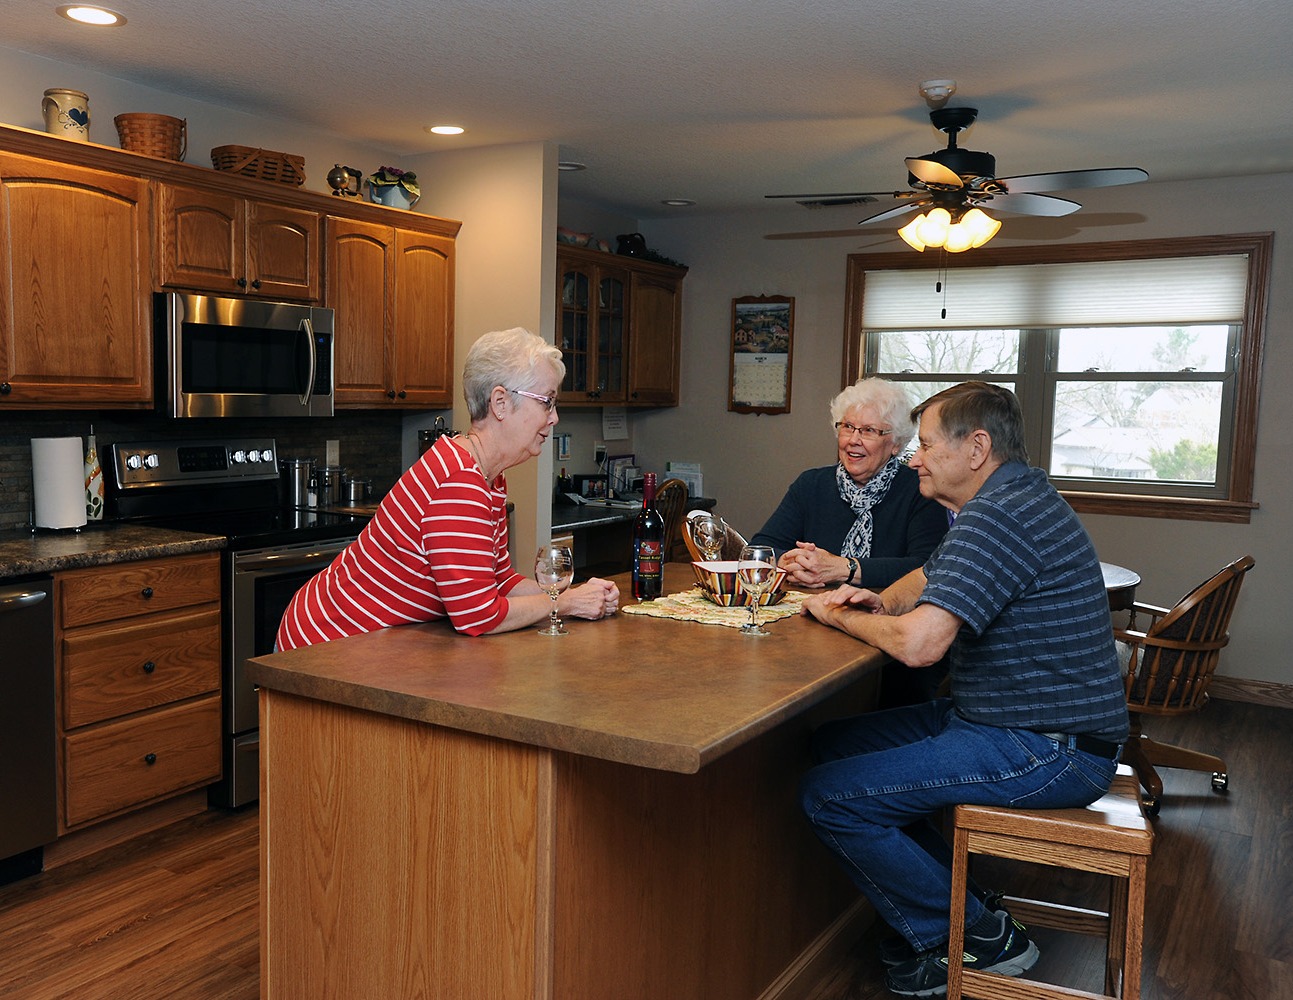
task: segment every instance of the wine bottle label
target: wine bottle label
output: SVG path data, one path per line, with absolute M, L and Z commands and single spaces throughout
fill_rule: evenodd
M 638 541 L 637 558 L 637 568 L 640 575 L 658 576 L 662 570 L 662 543 L 657 540 L 646 539 Z

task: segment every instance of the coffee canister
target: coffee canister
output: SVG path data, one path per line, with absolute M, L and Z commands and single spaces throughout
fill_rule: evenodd
M 313 470 L 313 458 L 284 458 L 279 461 L 282 490 L 282 502 L 285 507 L 306 508 L 315 506 L 315 498 L 311 495 L 310 486 Z
M 52 88 L 44 91 L 42 102 L 42 110 L 46 132 L 66 138 L 88 142 L 90 125 L 89 99 L 87 94 L 76 90 L 61 88 Z
M 344 468 L 337 466 L 325 466 L 317 469 L 319 506 L 338 506 L 342 500 L 342 484 L 345 473 Z

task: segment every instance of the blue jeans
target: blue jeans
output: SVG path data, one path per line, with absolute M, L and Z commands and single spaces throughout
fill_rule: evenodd
M 946 698 L 824 724 L 814 735 L 815 766 L 802 779 L 801 804 L 818 837 L 840 858 L 853 881 L 885 920 L 918 952 L 944 945 L 950 934 L 951 849 L 934 823 L 941 808 L 963 803 L 1035 808 L 1077 807 L 1088 804 L 1105 793 L 1116 771 L 1116 761 L 1072 749 L 1036 732 L 980 725 L 961 718 Z M 966 907 L 966 926 L 972 926 L 986 911 L 972 893 Z

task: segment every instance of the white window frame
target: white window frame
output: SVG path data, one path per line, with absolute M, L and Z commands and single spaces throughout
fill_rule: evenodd
M 940 279 L 954 283 L 957 267 L 1003 267 L 1038 264 L 1240 254 L 1247 256 L 1247 284 L 1233 362 L 1233 390 L 1223 411 L 1219 452 L 1229 459 L 1215 488 L 1207 491 L 1147 491 L 1142 483 L 1134 486 L 1105 482 L 1097 489 L 1070 478 L 1056 483 L 1070 504 L 1080 512 L 1246 523 L 1257 506 L 1253 492 L 1260 382 L 1273 234 L 1259 233 L 1106 243 L 1055 244 L 1014 248 L 988 248 L 952 255 L 932 251 L 925 253 L 851 254 L 847 261 L 845 321 L 842 384 L 849 384 L 868 372 L 868 345 L 862 321 L 868 272 L 917 269 L 929 271 L 931 284 Z M 1027 421 L 1043 426 L 1039 439 L 1049 443 L 1050 398 L 1056 373 L 1021 371 L 1014 379 L 1043 379 L 1047 388 L 1042 401 L 1021 399 Z M 1161 323 L 1177 323 L 1178 317 L 1163 316 Z M 954 325 L 973 324 L 973 317 Z

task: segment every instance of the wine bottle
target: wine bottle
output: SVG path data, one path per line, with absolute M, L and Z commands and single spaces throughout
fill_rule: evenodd
M 660 597 L 662 593 L 664 550 L 664 520 L 655 506 L 656 474 L 647 472 L 643 477 L 643 505 L 635 520 L 633 534 L 632 585 L 634 599 L 649 600 Z

